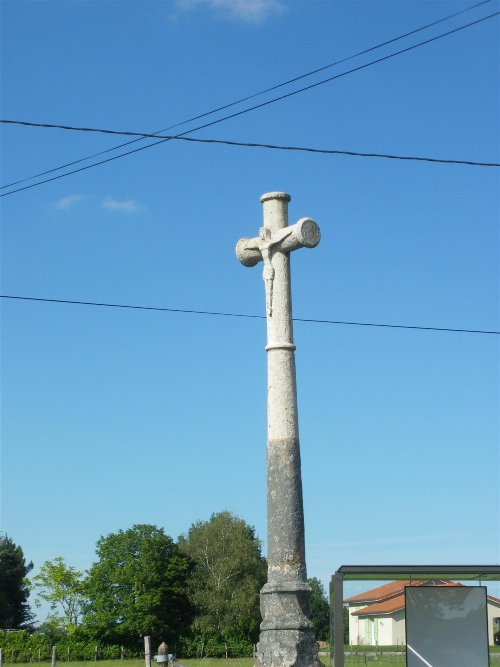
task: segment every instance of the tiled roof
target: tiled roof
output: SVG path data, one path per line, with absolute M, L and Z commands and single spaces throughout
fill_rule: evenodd
M 403 592 L 381 601 L 378 601 L 352 613 L 353 616 L 385 614 L 390 614 L 394 612 L 405 608 L 405 600 L 404 589 Z M 447 581 L 439 586 L 441 587 L 452 587 L 463 586 L 463 584 L 456 582 Z M 487 599 L 500 604 L 500 600 L 487 594 Z M 426 582 L 418 582 L 417 585 L 421 585 Z M 409 582 L 396 582 L 399 583 L 405 583 L 409 586 Z M 370 594 L 372 591 L 368 591 Z
M 389 614 L 404 608 L 405 606 L 405 597 L 403 593 L 392 597 L 383 601 L 374 603 L 352 613 L 353 617 L 355 614 L 356 616 L 368 614 Z
M 394 581 L 349 598 L 345 599 L 344 602 L 371 601 L 380 601 L 398 595 L 404 591 L 404 587 L 412 585 L 416 586 L 421 585 L 426 582 L 421 581 L 399 580 L 398 581 Z

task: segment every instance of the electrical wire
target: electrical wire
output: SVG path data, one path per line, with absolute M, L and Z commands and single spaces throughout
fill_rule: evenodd
M 287 146 L 268 144 L 197 138 L 182 136 L 170 136 L 158 135 L 162 138 L 169 140 L 173 139 L 183 141 L 210 144 L 217 144 L 241 147 L 254 147 L 278 150 L 307 152 L 323 154 L 336 154 L 361 157 L 371 157 L 401 160 L 408 160 L 450 164 L 455 164 L 490 167 L 500 167 L 500 163 L 492 163 L 472 161 L 396 155 L 389 154 L 367 153 L 305 147 Z M 25 126 L 68 130 L 73 131 L 101 133 L 107 134 L 129 136 L 137 136 L 145 138 L 157 136 L 149 134 L 127 131 L 119 131 L 97 128 L 88 128 L 69 126 L 0 119 L 0 123 L 21 125 Z
M 461 14 L 468 12 L 492 1 L 490 0 L 483 0 L 483 1 L 457 12 L 406 33 L 342 59 L 316 69 L 251 95 L 242 98 L 234 102 L 222 106 L 165 128 L 153 133 L 148 136 L 155 136 L 174 128 L 213 114 L 264 94 L 285 86 L 365 54 L 388 45 L 429 28 L 451 19 Z M 118 149 L 139 141 L 143 140 L 144 136 L 133 140 L 63 165 L 11 183 L 0 187 L 0 189 L 8 188 L 13 186 L 68 167 Z
M 366 68 L 438 40 L 455 33 L 483 22 L 499 15 L 500 11 L 497 12 L 447 32 L 388 55 L 347 71 L 278 97 L 202 125 L 174 136 L 177 138 L 247 113 L 256 109 L 261 108 L 303 92 L 314 88 L 347 75 Z M 152 147 L 171 140 L 172 139 L 163 139 L 159 141 L 98 162 L 54 177 L 49 178 L 27 186 L 10 191 L 1 195 L 3 197 L 53 181 L 91 168 Z
M 51 303 L 92 306 L 125 309 L 190 314 L 257 319 L 266 319 L 265 315 L 242 314 L 212 311 L 180 309 L 160 307 L 153 307 L 123 304 L 83 301 L 41 298 L 10 295 L 0 295 L 0 298 L 7 299 Z M 300 322 L 341 325 L 415 330 L 430 331 L 500 335 L 500 331 L 477 330 L 437 327 L 432 327 L 375 323 L 340 321 L 306 318 L 293 318 L 293 321 Z

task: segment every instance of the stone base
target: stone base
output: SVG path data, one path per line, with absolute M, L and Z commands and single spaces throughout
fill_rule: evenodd
M 318 657 L 318 646 L 316 642 L 312 623 L 310 619 L 309 606 L 310 587 L 304 581 L 281 581 L 283 582 L 267 583 L 261 591 L 261 609 L 263 620 L 261 627 L 260 640 L 257 646 L 257 656 L 256 667 L 322 667 Z
M 325 667 L 318 659 L 318 649 L 313 630 L 269 630 L 261 633 L 259 642 L 257 646 L 257 654 L 256 667 Z

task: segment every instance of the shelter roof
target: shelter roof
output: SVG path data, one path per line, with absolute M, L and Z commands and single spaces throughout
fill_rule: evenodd
M 342 565 L 332 577 L 332 583 L 336 576 L 343 580 L 390 580 L 395 579 L 402 580 L 406 579 L 419 580 L 442 579 L 477 580 L 483 581 L 492 580 L 500 580 L 500 565 Z

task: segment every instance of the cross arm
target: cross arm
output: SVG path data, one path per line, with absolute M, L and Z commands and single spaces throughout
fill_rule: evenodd
M 294 225 L 280 229 L 273 233 L 268 241 L 271 246 L 277 246 L 273 249 L 283 252 L 291 252 L 302 247 L 311 248 L 316 247 L 320 240 L 320 231 L 318 226 L 311 218 L 302 218 Z M 236 254 L 238 259 L 244 266 L 251 267 L 263 260 L 261 249 L 262 243 L 261 236 L 253 238 L 243 238 L 238 241 L 236 248 Z

